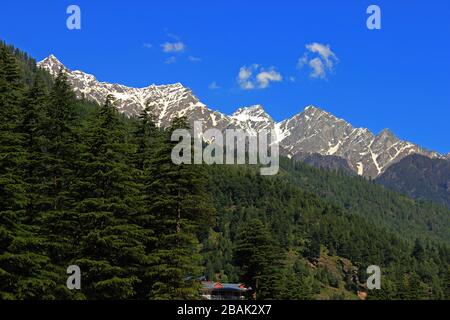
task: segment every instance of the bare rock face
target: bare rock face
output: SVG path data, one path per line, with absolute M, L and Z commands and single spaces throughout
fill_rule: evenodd
M 321 155 L 336 156 L 346 159 L 352 169 L 360 175 L 371 177 L 376 177 L 392 164 L 411 154 L 420 154 L 432 157 L 438 157 L 437 153 L 427 151 L 414 144 L 400 140 L 387 129 L 383 130 L 379 135 L 375 135 L 365 128 L 355 128 L 343 120 L 337 118 L 331 114 L 313 106 L 309 106 L 301 113 L 289 119 L 277 124 L 281 144 L 287 149 L 288 155 L 293 156 L 300 153 L 317 153 Z
M 309 153 L 305 154 L 298 153 L 292 158 L 301 162 L 305 163 L 317 168 L 324 169 L 331 171 L 344 173 L 349 176 L 353 176 L 357 174 L 351 167 L 348 161 L 341 157 L 330 155 L 322 155 L 318 153 L 312 153 L 314 154 Z
M 203 129 L 214 128 L 221 130 L 229 128 L 236 128 L 245 130 L 248 134 L 255 135 L 262 129 L 273 129 L 276 133 L 277 139 L 280 145 L 280 152 L 289 157 L 312 155 L 330 156 L 345 159 L 342 163 L 347 164 L 355 172 L 360 175 L 373 178 L 379 176 L 391 165 L 412 154 L 418 154 L 433 158 L 446 158 L 450 161 L 450 155 L 444 156 L 426 150 L 416 145 L 399 139 L 387 129 L 376 135 L 364 128 L 355 128 L 345 121 L 337 118 L 331 114 L 314 106 L 309 106 L 302 112 L 288 119 L 277 123 L 266 113 L 261 105 L 240 108 L 230 116 L 210 109 L 195 96 L 192 91 L 179 83 L 167 85 L 152 85 L 142 88 L 133 88 L 118 84 L 100 82 L 92 75 L 77 70 L 73 71 L 66 68 L 55 56 L 51 55 L 37 64 L 55 77 L 61 70 L 66 72 L 68 80 L 78 97 L 94 101 L 100 104 L 104 102 L 107 96 L 111 95 L 115 98 L 117 107 L 119 111 L 129 116 L 136 116 L 147 104 L 152 107 L 158 126 L 167 127 L 175 117 L 186 116 L 192 124 L 193 121 L 203 121 Z M 315 157 L 313 163 L 318 163 L 320 158 L 329 163 L 330 157 Z

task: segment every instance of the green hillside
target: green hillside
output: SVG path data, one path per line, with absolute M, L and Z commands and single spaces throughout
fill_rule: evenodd
M 433 240 L 450 245 L 450 210 L 439 204 L 423 201 L 416 201 L 403 195 L 360 177 L 354 177 L 330 171 L 316 169 L 303 163 L 293 162 L 287 159 L 281 159 L 281 165 L 287 178 L 303 189 L 314 193 L 327 201 L 344 209 L 346 212 L 360 216 L 380 227 L 386 228 L 403 238 L 413 241 L 417 238 L 424 240 Z
M 291 260 L 293 254 L 297 261 L 294 265 L 305 267 L 290 269 L 286 262 L 280 272 L 285 274 L 296 273 L 294 279 L 314 278 L 319 284 L 312 282 L 304 289 L 300 283 L 295 286 L 319 295 L 317 287 L 327 288 L 332 282 L 336 288 L 341 281 L 346 281 L 345 289 L 354 292 L 365 289 L 360 285 L 365 282 L 367 265 L 379 265 L 385 273 L 384 283 L 389 286 L 389 290 L 382 293 L 369 292 L 369 298 L 388 298 L 429 297 L 425 292 L 439 282 L 443 287 L 430 289 L 435 294 L 439 295 L 445 292 L 445 283 L 440 280 L 448 276 L 449 256 L 448 247 L 418 240 L 412 243 L 404 240 L 397 234 L 388 230 L 385 224 L 380 223 L 376 224 L 368 219 L 352 213 L 321 198 L 306 190 L 299 187 L 290 179 L 283 175 L 275 177 L 261 177 L 256 170 L 249 167 L 217 166 L 210 168 L 212 178 L 210 187 L 216 204 L 217 216 L 217 226 L 213 231 L 214 236 L 206 241 L 206 265 L 209 276 L 226 277 L 235 280 L 239 278 L 240 271 L 233 263 L 233 251 L 240 229 L 245 229 L 249 222 L 255 219 L 261 220 L 269 230 L 279 249 L 285 253 L 283 259 Z M 348 259 L 356 268 L 358 281 L 351 280 L 350 274 L 343 274 L 339 277 L 325 275 L 313 268 L 306 267 L 324 258 L 323 249 L 331 256 Z M 405 228 L 404 233 L 411 232 Z M 432 270 L 439 271 L 433 275 Z

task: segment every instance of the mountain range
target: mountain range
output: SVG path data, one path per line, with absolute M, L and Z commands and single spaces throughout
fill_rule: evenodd
M 300 113 L 278 123 L 259 105 L 239 108 L 230 116 L 209 108 L 196 97 L 191 90 L 179 83 L 166 85 L 152 85 L 142 88 L 135 88 L 98 81 L 93 75 L 77 70 L 72 71 L 63 65 L 53 54 L 36 64 L 55 77 L 62 69 L 66 72 L 70 84 L 78 97 L 102 104 L 108 95 L 115 97 L 117 109 L 128 116 L 136 116 L 147 104 L 152 107 L 158 126 L 167 127 L 175 117 L 186 116 L 190 122 L 203 120 L 203 129 L 214 128 L 221 130 L 232 128 L 242 129 L 252 136 L 262 129 L 273 129 L 280 146 L 280 153 L 288 157 L 308 160 L 311 164 L 321 167 L 327 167 L 352 172 L 365 177 L 374 178 L 384 173 L 389 167 L 410 155 L 417 154 L 433 159 L 450 159 L 450 154 L 444 156 L 409 142 L 400 140 L 388 128 L 376 135 L 365 128 L 356 128 L 347 122 L 315 106 L 308 106 Z

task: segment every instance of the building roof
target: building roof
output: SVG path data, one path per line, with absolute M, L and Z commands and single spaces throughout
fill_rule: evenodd
M 202 281 L 202 287 L 203 289 L 212 290 L 233 291 L 246 291 L 251 290 L 251 288 L 247 288 L 244 284 L 236 283 L 224 283 L 209 281 Z

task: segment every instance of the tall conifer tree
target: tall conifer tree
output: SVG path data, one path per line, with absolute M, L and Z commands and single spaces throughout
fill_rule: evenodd
M 30 202 L 28 177 L 30 177 L 28 170 L 32 165 L 28 156 L 28 136 L 22 129 L 27 117 L 23 117 L 24 112 L 35 101 L 34 88 L 27 93 L 22 103 L 23 88 L 20 82 L 19 72 L 15 58 L 3 47 L 0 51 L 0 99 L 1 103 L 0 142 L 0 299 L 50 299 L 54 298 L 53 292 L 55 285 L 50 270 L 50 261 L 43 253 L 43 249 L 40 245 L 42 241 L 37 235 L 36 226 L 27 214 Z
M 146 185 L 146 194 L 149 201 L 146 205 L 149 211 L 155 218 L 155 228 L 157 240 L 154 256 L 156 260 L 151 271 L 152 283 L 150 298 L 155 299 L 195 299 L 198 295 L 198 283 L 195 278 L 201 275 L 199 248 L 197 233 L 201 224 L 210 222 L 213 211 L 206 190 L 205 171 L 199 166 L 186 164 L 176 165 L 172 162 L 171 153 L 177 142 L 171 141 L 171 135 L 174 130 L 188 128 L 185 118 L 176 118 L 169 129 L 165 131 L 162 137 L 162 142 L 157 146 L 156 155 L 145 172 L 147 178 Z
M 119 118 L 118 112 L 114 106 L 112 97 L 108 97 L 104 105 L 100 107 L 99 111 L 91 121 L 85 138 L 86 142 L 79 165 L 79 174 L 80 178 L 76 194 L 76 211 L 79 212 L 82 226 L 80 248 L 76 262 L 83 271 L 85 287 L 83 291 L 89 299 L 119 299 L 136 298 L 136 287 L 139 283 L 142 269 L 147 263 L 148 257 L 145 244 L 152 233 L 137 224 L 142 208 L 140 197 L 140 188 L 137 182 L 137 173 L 131 164 L 134 147 L 130 142 L 130 138 Z
M 241 277 L 245 284 L 252 287 L 256 295 L 256 299 L 264 299 L 277 297 L 282 289 L 281 284 L 281 280 L 283 269 L 282 261 L 283 257 L 280 249 L 263 223 L 258 219 L 253 219 L 241 226 L 237 237 L 237 241 L 235 249 L 234 260 L 236 264 L 241 270 Z

